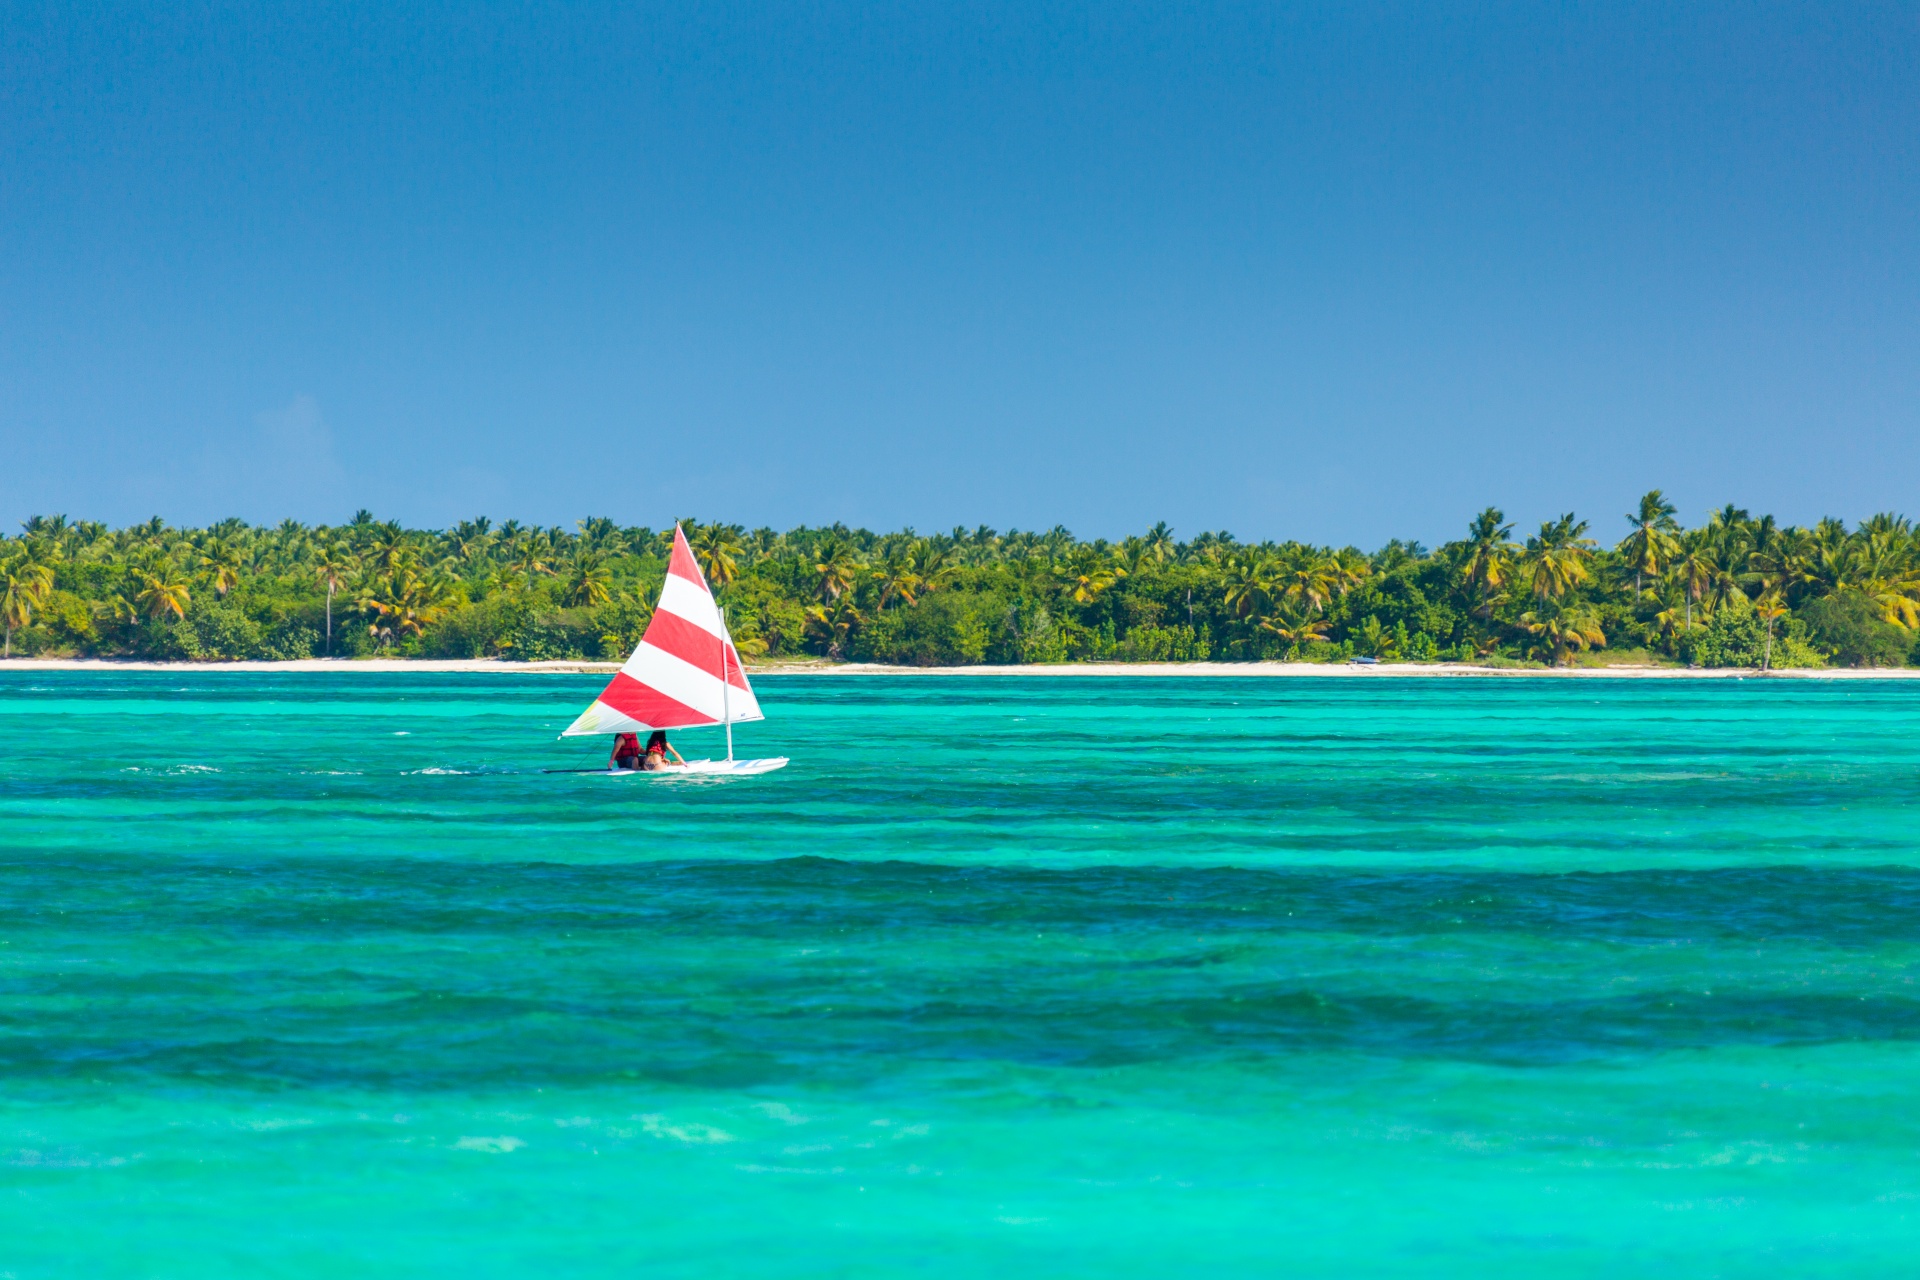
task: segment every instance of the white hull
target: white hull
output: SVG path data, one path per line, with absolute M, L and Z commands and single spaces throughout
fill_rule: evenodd
M 688 761 L 684 764 L 669 763 L 659 770 L 607 769 L 609 776 L 663 778 L 691 775 L 714 775 L 737 776 L 761 774 L 782 768 L 790 762 L 786 756 L 757 759 L 716 760 L 704 759 Z

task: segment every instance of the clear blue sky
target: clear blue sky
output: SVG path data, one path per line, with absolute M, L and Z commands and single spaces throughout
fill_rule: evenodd
M 1488 503 L 1527 523 L 1573 508 L 1611 537 L 1639 492 L 1662 485 L 1693 521 L 1727 500 L 1797 521 L 1920 507 L 1920 12 L 1910 5 L 1718 5 L 840 4 L 0 5 L 0 522 L 48 511 L 107 520 L 342 520 L 359 506 L 421 524 L 480 514 L 559 524 L 597 513 L 655 526 L 677 515 L 773 524 L 1051 526 L 1114 537 L 1152 524 L 1321 541 L 1445 540 Z

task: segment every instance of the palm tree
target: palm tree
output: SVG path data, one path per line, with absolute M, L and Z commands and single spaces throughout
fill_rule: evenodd
M 1748 527 L 1752 522 L 1751 513 L 1747 510 L 1729 503 L 1710 514 L 1707 527 L 1715 531 L 1717 535 L 1723 536 L 1732 533 L 1744 536 Z
M 1633 528 L 1631 533 L 1616 548 L 1635 575 L 1635 598 L 1641 595 L 1644 577 L 1659 577 L 1667 563 L 1679 553 L 1677 508 L 1665 499 L 1661 491 L 1657 489 L 1648 492 L 1640 499 L 1638 511 L 1625 517 Z
M 813 569 L 817 584 L 817 598 L 824 603 L 836 602 L 853 589 L 859 573 L 860 563 L 856 551 L 837 535 L 829 535 L 820 542 L 815 551 Z
M 1730 571 L 1725 567 L 1727 559 L 1723 556 L 1715 561 L 1711 568 L 1705 590 L 1705 600 L 1710 612 L 1725 606 L 1737 597 L 1744 602 L 1747 598 L 1740 581 L 1741 576 Z
M 750 531 L 745 537 L 744 542 L 749 566 L 771 558 L 783 547 L 785 537 L 769 527 L 763 526 Z
M 1920 625 L 1920 573 L 1916 569 L 1913 547 L 1905 520 L 1883 513 L 1861 527 L 1862 538 L 1858 538 L 1860 589 L 1879 606 L 1884 621 L 1912 629 Z
M 1585 521 L 1577 521 L 1573 513 L 1566 513 L 1557 521 L 1543 522 L 1538 533 L 1527 542 L 1521 565 L 1531 593 L 1537 600 L 1556 599 L 1589 580 L 1592 541 L 1584 536 L 1588 526 Z
M 1478 611 L 1482 617 L 1490 615 L 1492 599 L 1507 582 L 1512 568 L 1512 555 L 1517 548 L 1509 539 L 1513 526 L 1505 521 L 1503 511 L 1489 506 L 1476 516 L 1470 525 L 1462 568 L 1463 581 L 1481 598 Z
M 92 549 L 108 536 L 109 530 L 103 523 L 92 521 L 78 521 L 70 531 L 70 543 L 65 549 L 67 555 L 72 556 Z
M 989 526 L 982 524 L 970 532 L 957 525 L 950 535 L 956 546 L 967 548 L 964 555 L 969 564 L 990 563 L 1003 557 L 1004 545 L 1000 535 Z
M 23 523 L 23 543 L 43 560 L 57 560 L 62 554 L 71 554 L 77 549 L 81 532 L 80 527 L 70 523 L 65 513 L 50 517 L 35 515 Z
M 1805 561 L 1802 572 L 1802 580 L 1815 594 L 1824 596 L 1861 588 L 1869 577 L 1871 568 L 1861 547 L 1850 540 L 1835 541 L 1818 539 L 1817 535 L 1811 554 Z
M 1812 538 L 1806 529 L 1791 527 L 1770 536 L 1750 554 L 1745 579 L 1756 587 L 1761 595 L 1773 594 L 1786 598 L 1799 592 L 1809 580 L 1809 565 L 1812 555 Z
M 1177 549 L 1172 529 L 1166 522 L 1162 521 L 1155 524 L 1142 539 L 1147 552 L 1157 564 L 1163 564 L 1175 555 Z
M 1765 624 L 1766 632 L 1762 671 L 1770 670 L 1771 645 L 1774 625 L 1778 619 L 1787 615 L 1789 609 L 1776 597 L 1769 596 L 1761 599 L 1755 606 L 1755 611 Z
M 1710 515 L 1706 530 L 1720 563 L 1729 569 L 1744 564 L 1756 545 L 1756 529 L 1749 512 L 1730 503 Z
M 624 541 L 615 522 L 607 517 L 593 517 L 577 522 L 582 534 L 580 540 L 591 549 L 609 555 L 619 554 L 624 548 Z
M 117 624 L 132 624 L 138 622 L 141 612 L 136 600 L 132 599 L 122 590 L 110 595 L 102 607 L 96 605 L 96 611 L 99 615 L 110 618 Z
M 371 571 L 382 574 L 392 574 L 405 567 L 411 567 L 418 560 L 411 536 L 395 521 L 373 526 L 372 539 L 365 556 L 365 562 Z
M 1078 603 L 1089 604 L 1127 575 L 1124 568 L 1111 562 L 1094 547 L 1076 547 L 1065 559 L 1059 568 L 1069 597 Z
M 1157 565 L 1144 539 L 1138 536 L 1129 536 L 1122 541 L 1115 553 L 1117 562 L 1131 574 L 1137 575 Z
M 1397 538 L 1393 538 L 1369 559 L 1373 572 L 1380 574 L 1389 574 L 1409 565 L 1418 564 L 1428 556 L 1427 549 L 1417 540 L 1408 541 Z
M 1357 651 L 1364 655 L 1379 658 L 1398 657 L 1396 636 L 1382 624 L 1377 616 L 1369 615 L 1356 631 L 1350 633 L 1354 638 Z
M 1686 626 L 1691 629 L 1693 606 L 1700 601 L 1721 570 L 1707 531 L 1698 530 L 1682 539 L 1680 555 L 1669 564 L 1670 571 L 1678 580 L 1684 592 Z
M 1289 600 L 1309 614 L 1324 608 L 1337 592 L 1341 579 L 1341 570 L 1336 560 L 1307 548 L 1294 547 L 1285 553 L 1274 567 L 1269 589 L 1275 598 Z
M 1279 566 L 1269 557 L 1253 551 L 1229 557 L 1223 572 L 1223 603 L 1234 616 L 1241 619 L 1254 619 L 1275 599 Z
M 611 597 L 612 571 L 605 566 L 603 555 L 593 550 L 577 549 L 569 564 L 569 576 L 563 603 L 571 605 L 599 606 L 608 602 Z
M 873 580 L 879 587 L 878 609 L 884 611 L 892 601 L 898 600 L 910 606 L 916 602 L 916 594 L 925 583 L 918 572 L 919 564 L 918 553 L 924 543 L 917 541 L 907 548 L 893 550 L 873 570 Z
M 724 587 L 734 581 L 737 576 L 737 558 L 745 553 L 740 540 L 740 530 L 733 526 L 714 524 L 699 529 L 690 540 L 692 548 L 711 586 L 717 589 Z
M 1668 607 L 1658 612 L 1654 619 L 1654 625 L 1659 635 L 1666 640 L 1671 651 L 1678 636 L 1685 631 L 1690 631 L 1694 625 L 1690 613 L 1673 609 L 1670 602 Z
M 135 579 L 140 588 L 135 598 L 148 617 L 158 621 L 170 615 L 177 621 L 183 620 L 185 610 L 190 602 L 189 584 L 171 559 L 162 555 L 150 559 Z
M 460 521 L 446 536 L 445 547 L 450 554 L 461 561 L 470 562 L 482 555 L 494 542 L 489 532 L 491 523 L 487 517 L 480 517 L 473 520 Z
M 5 630 L 4 648 L 0 648 L 0 658 L 10 659 L 12 630 L 29 626 L 34 610 L 44 604 L 51 593 L 55 577 L 54 567 L 50 561 L 36 555 L 30 544 L 0 561 L 0 618 Z
M 1374 572 L 1368 557 L 1356 548 L 1347 547 L 1332 553 L 1329 558 L 1334 572 L 1333 580 L 1337 594 L 1343 596 L 1357 586 Z
M 425 578 L 404 566 L 395 573 L 376 580 L 362 599 L 362 605 L 376 615 L 376 622 L 369 626 L 369 633 L 384 646 L 389 646 L 397 639 L 421 634 L 444 614 L 448 598 L 446 584 L 433 578 Z
M 835 596 L 831 601 L 807 606 L 805 613 L 808 628 L 827 642 L 827 657 L 838 660 L 844 657 L 846 646 L 853 632 L 865 621 L 849 596 Z
M 320 545 L 313 553 L 312 569 L 326 589 L 326 631 L 325 650 L 329 657 L 331 653 L 331 610 L 335 595 L 358 570 L 359 566 L 344 542 L 333 542 Z
M 934 592 L 946 586 L 959 574 L 961 567 L 953 557 L 952 548 L 930 539 L 924 539 L 917 542 L 913 557 L 913 572 L 919 579 L 919 591 L 923 593 Z
M 1288 657 L 1295 656 L 1303 645 L 1328 642 L 1327 631 L 1330 625 L 1326 620 L 1314 616 L 1296 604 L 1283 604 L 1274 614 L 1259 620 L 1258 628 L 1289 644 Z
M 208 539 L 203 545 L 198 559 L 199 567 L 205 572 L 218 597 L 223 598 L 238 583 L 240 578 L 237 553 L 224 538 L 216 536 Z
M 1605 640 L 1598 614 L 1589 604 L 1560 605 L 1557 601 L 1546 601 L 1537 609 L 1523 614 L 1520 620 L 1522 627 L 1537 638 L 1541 644 L 1551 655 L 1555 665 L 1570 665 L 1573 653 L 1586 648 L 1604 646 Z
M 537 576 L 553 576 L 551 551 L 544 533 L 527 534 L 523 532 L 517 535 L 512 551 L 511 567 L 516 571 L 527 586 L 531 586 Z

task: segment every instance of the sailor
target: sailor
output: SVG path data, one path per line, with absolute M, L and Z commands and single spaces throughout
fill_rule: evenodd
M 682 766 L 686 763 L 679 753 L 668 744 L 665 730 L 655 730 L 650 736 L 646 746 L 645 755 L 640 767 L 648 771 L 656 771 L 666 767 L 666 756 L 670 753 Z
M 615 741 L 609 767 L 617 769 L 639 769 L 642 765 L 642 753 L 636 733 L 620 733 L 615 735 Z

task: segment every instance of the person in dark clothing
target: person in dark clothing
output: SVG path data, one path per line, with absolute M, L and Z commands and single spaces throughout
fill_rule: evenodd
M 638 769 L 642 766 L 643 755 L 636 733 L 621 733 L 615 735 L 615 741 L 609 767 L 619 769 Z

